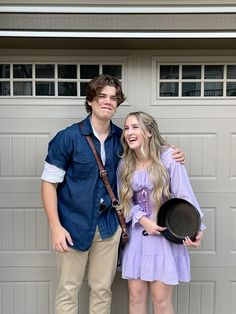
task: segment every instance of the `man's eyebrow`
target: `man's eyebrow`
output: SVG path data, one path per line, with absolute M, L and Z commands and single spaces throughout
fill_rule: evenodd
M 103 95 L 108 96 L 108 94 L 104 93 L 100 93 L 97 95 Z M 115 95 L 110 95 L 110 97 L 118 97 Z

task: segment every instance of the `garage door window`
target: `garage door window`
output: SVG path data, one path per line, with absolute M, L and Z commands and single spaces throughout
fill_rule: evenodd
M 109 74 L 109 75 L 117 77 L 118 79 L 122 81 L 122 65 L 112 65 L 105 64 L 99 65 L 97 64 L 91 65 L 85 64 L 87 65 L 80 65 L 80 95 L 85 97 L 86 93 L 86 86 L 88 82 L 89 81 L 94 77 L 102 73 Z
M 165 97 L 231 97 L 236 96 L 236 65 L 228 64 L 213 65 L 211 64 L 206 65 L 194 64 L 158 64 L 158 98 Z
M 42 96 L 51 97 L 84 97 L 86 94 L 86 85 L 92 78 L 100 74 L 105 73 L 116 77 L 122 81 L 122 74 L 123 64 L 0 64 L 0 96 L 4 97 L 9 96 L 29 96 L 38 97 Z
M 9 96 L 10 94 L 10 65 L 8 64 L 0 64 L 0 95 L 3 96 Z

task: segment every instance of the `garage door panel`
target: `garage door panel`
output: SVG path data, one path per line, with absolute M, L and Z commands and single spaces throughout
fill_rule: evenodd
M 20 314 L 32 314 L 43 313 L 48 314 L 50 313 L 49 290 L 49 286 L 48 282 L 39 282 L 34 284 L 29 282 L 21 283 L 14 282 L 12 283 L 2 283 L 2 309 L 3 309 L 2 313 L 15 314 L 15 313 Z
M 5 251 L 1 253 L 0 258 L 0 263 L 1 271 L 3 271 L 5 266 L 6 267 L 18 267 L 17 270 L 19 273 L 21 267 L 49 267 L 54 266 L 55 268 L 56 258 L 54 252 L 46 251 L 28 251 L 22 252 L 16 251 Z
M 80 120 L 79 115 L 71 119 L 62 118 L 58 119 L 54 118 L 49 119 L 49 118 L 42 119 L 38 118 L 24 119 L 14 119 L 16 118 L 8 119 L 0 119 L 0 136 L 13 135 L 30 135 L 35 136 L 37 135 L 42 137 L 47 136 L 51 138 L 60 130 L 70 125 L 79 121 Z M 85 113 L 84 113 L 81 119 L 85 117 Z
M 194 282 L 193 280 L 189 286 L 190 291 L 189 294 L 189 306 L 191 313 L 196 314 L 200 314 L 201 312 L 201 305 L 202 285 L 205 285 L 199 282 Z
M 235 193 L 236 185 L 236 180 L 224 179 L 216 179 L 218 178 L 211 180 L 203 180 L 196 178 L 190 178 L 191 183 L 195 193 L 200 193 L 204 191 L 208 191 L 209 193 L 213 193 L 215 192 L 220 194 L 221 193 Z
M 203 282 L 205 283 L 201 284 L 201 300 L 200 313 L 203 314 L 214 314 L 214 307 L 215 287 L 215 283 L 213 282 Z
M 0 208 L 0 225 L 1 223 L 0 248 L 1 252 L 0 257 L 0 266 L 31 266 L 42 266 L 55 265 L 55 257 L 54 253 L 51 249 L 50 239 L 50 235 L 46 216 L 42 208 Z
M 236 187 L 235 172 L 236 174 L 236 164 L 234 161 L 236 157 L 235 131 L 236 125 L 233 119 L 221 120 L 216 120 L 202 119 L 201 121 L 188 119 L 188 124 L 185 120 L 175 119 L 170 120 L 166 119 L 161 120 L 161 129 L 163 129 L 163 134 L 167 141 L 172 144 L 182 148 L 186 157 L 186 167 L 193 187 L 196 192 L 206 191 L 215 192 L 223 192 L 230 193 L 235 191 Z M 168 127 L 168 133 L 164 131 Z
M 40 207 L 42 206 L 42 202 L 40 192 L 38 191 L 37 193 L 33 192 L 28 192 L 14 193 L 8 192 L 10 193 L 0 193 L 0 199 L 1 197 L 0 204 L 0 208 L 19 208 L 36 207 Z
M 21 267 L 21 272 L 16 268 L 7 268 L 6 266 L 4 273 L 0 275 L 0 300 L 1 304 L 0 311 L 1 314 L 46 314 L 53 313 L 53 306 L 55 286 L 56 271 L 55 268 L 32 268 L 30 271 Z
M 217 314 L 214 310 L 215 294 L 215 281 L 209 281 L 205 282 L 205 281 L 199 278 L 199 280 L 192 280 L 190 284 L 186 283 L 182 283 L 177 287 L 174 288 L 173 296 L 174 310 L 175 314 L 195 314 L 193 313 L 200 314 Z
M 1 153 L 0 164 L 1 177 L 12 177 L 39 176 L 42 172 L 42 162 L 44 159 L 46 154 L 49 138 L 49 134 L 0 134 L 0 149 Z
M 232 282 L 230 282 L 230 297 L 231 295 L 230 304 L 230 310 L 231 312 L 229 313 L 236 313 L 236 280 Z
M 16 119 L 28 120 L 29 125 L 31 124 L 30 120 L 38 118 L 42 120 L 47 119 L 68 119 L 83 118 L 86 114 L 86 110 L 84 104 L 77 100 L 79 99 L 69 99 L 65 105 L 65 99 L 61 99 L 57 98 L 51 100 L 51 101 L 39 99 L 35 98 L 33 102 L 28 99 L 23 101 L 21 99 L 17 99 L 17 105 L 16 103 L 16 99 L 12 99 L 4 103 L 1 97 L 0 112 L 0 118 L 6 120 Z
M 232 314 L 236 312 L 236 288 L 235 290 L 236 284 L 236 269 L 235 265 L 231 268 L 219 267 L 211 268 L 205 267 L 204 269 L 200 268 L 192 268 L 192 281 L 213 282 L 215 286 L 214 295 L 214 314 Z
M 236 243 L 235 220 L 235 193 L 212 193 L 206 192 L 204 193 L 197 193 L 196 195 L 204 214 L 203 221 L 207 228 L 204 232 L 204 236 L 200 249 L 190 249 L 192 266 L 200 265 L 216 267 L 217 266 L 233 266 L 236 264 L 235 243 Z
M 185 165 L 190 177 L 193 179 L 198 178 L 203 178 L 216 179 L 216 172 L 217 164 L 216 160 L 217 152 L 217 139 L 216 134 L 175 134 L 177 135 L 164 134 L 165 139 L 171 144 L 181 148 L 184 152 L 186 160 L 186 164 Z
M 179 313 L 188 314 L 189 310 L 189 303 L 185 301 L 189 299 L 189 285 L 187 284 L 180 284 L 182 285 L 177 288 L 175 286 L 173 293 L 173 297 L 174 309 L 175 313 Z
M 236 181 L 236 132 L 230 134 L 230 156 L 229 154 L 230 160 L 230 177 L 231 179 Z
M 40 191 L 41 178 L 38 176 L 34 177 L 6 177 L 2 177 L 0 180 L 0 190 L 2 194 L 11 193 L 11 195 L 15 193 L 39 193 Z M 43 170 L 43 162 L 45 161 L 41 161 L 41 171 Z M 40 172 L 40 175 L 41 177 L 41 173 Z M 0 202 L 1 204 L 1 199 Z
M 228 208 L 228 215 L 229 219 L 227 224 L 226 224 L 228 231 L 229 236 L 230 250 L 231 254 L 234 255 L 236 262 L 236 227 L 235 229 L 236 223 L 236 205 L 235 202 L 233 206 Z
M 204 233 L 204 237 L 202 242 L 200 248 L 196 249 L 193 250 L 195 251 L 200 250 L 203 252 L 207 252 L 207 253 L 211 252 L 212 253 L 216 253 L 216 208 L 214 207 L 204 207 L 203 209 L 202 207 L 204 214 L 204 219 L 203 217 L 204 223 L 207 227 L 207 229 Z
M 174 134 L 176 135 L 168 134 L 164 135 L 168 143 L 176 146 L 181 148 L 184 152 L 186 159 L 186 167 L 190 177 L 193 179 L 195 178 L 208 179 L 216 179 L 217 145 L 217 141 L 216 134 L 194 134 L 186 132 L 186 134 Z

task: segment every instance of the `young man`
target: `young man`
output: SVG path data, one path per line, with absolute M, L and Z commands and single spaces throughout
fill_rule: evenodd
M 111 202 L 106 189 L 99 175 L 96 161 L 85 137 L 87 135 L 91 135 L 96 148 L 100 154 L 114 193 L 117 194 L 116 187 L 116 170 L 122 150 L 120 139 L 122 131 L 110 121 L 117 108 L 125 99 L 120 83 L 117 79 L 106 75 L 101 75 L 88 82 L 85 106 L 89 114 L 86 119 L 59 132 L 50 142 L 44 170 L 42 177 L 42 198 L 52 234 L 52 245 L 57 254 L 58 279 L 59 279 L 56 295 L 55 310 L 56 314 L 78 314 L 78 294 L 82 284 L 85 270 L 88 263 L 88 283 L 90 287 L 90 295 L 89 314 L 109 314 L 111 303 L 111 287 L 116 271 L 118 247 L 121 233 L 115 211 L 111 207 Z M 184 159 L 182 152 L 177 152 L 176 158 L 180 161 Z

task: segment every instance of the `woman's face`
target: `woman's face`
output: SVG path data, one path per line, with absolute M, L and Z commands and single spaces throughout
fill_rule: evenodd
M 130 149 L 134 150 L 135 151 L 140 151 L 141 147 L 145 144 L 145 146 L 149 143 L 150 134 L 146 129 L 144 135 L 143 133 L 140 124 L 135 116 L 129 116 L 126 120 L 124 127 L 124 137 Z

